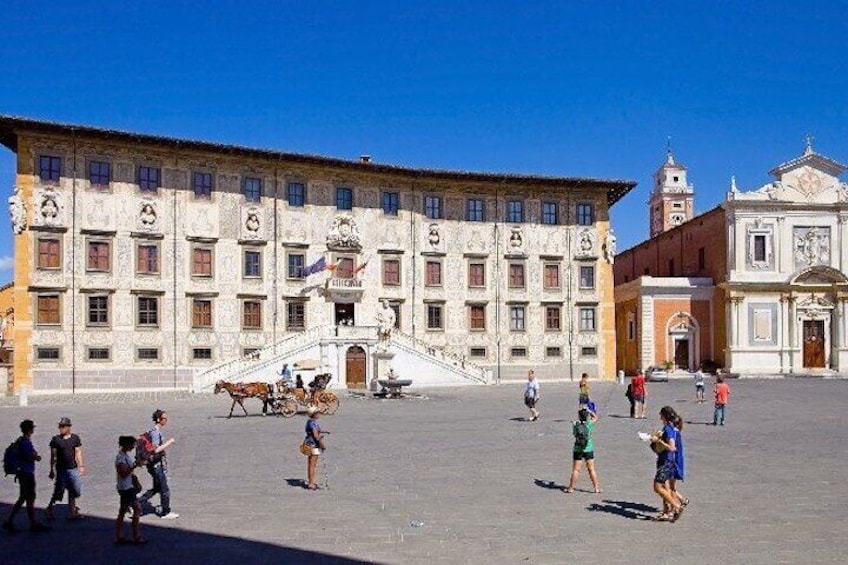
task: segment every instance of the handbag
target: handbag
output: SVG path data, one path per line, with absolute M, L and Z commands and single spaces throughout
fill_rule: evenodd
M 660 454 L 668 450 L 667 449 L 666 446 L 662 444 L 658 441 L 651 441 L 650 446 L 652 451 L 657 454 Z M 662 432 L 656 432 L 652 435 L 656 438 L 661 439 L 662 435 Z
M 312 451 L 313 447 L 309 445 L 304 441 L 300 446 L 300 451 L 303 455 L 308 456 L 312 455 Z
M 140 481 L 135 474 L 131 474 L 132 482 L 132 486 L 135 493 L 138 494 L 142 491 L 142 486 L 140 482 Z

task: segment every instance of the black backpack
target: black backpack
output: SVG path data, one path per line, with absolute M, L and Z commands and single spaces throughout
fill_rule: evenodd
M 574 426 L 575 450 L 583 451 L 588 444 L 590 436 L 590 430 L 585 422 L 576 422 Z
M 12 475 L 18 473 L 20 466 L 20 438 L 14 441 L 5 449 L 3 459 L 3 469 L 5 475 Z

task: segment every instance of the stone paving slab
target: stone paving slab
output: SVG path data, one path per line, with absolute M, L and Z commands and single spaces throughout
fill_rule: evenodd
M 43 455 L 59 417 L 70 416 L 83 440 L 89 470 L 80 504 L 89 518 L 80 523 L 65 523 L 63 506 L 50 534 L 1 534 L 2 563 L 159 563 L 577 563 L 844 563 L 848 544 L 845 522 L 848 497 L 843 478 L 848 456 L 848 432 L 845 425 L 848 385 L 845 381 L 788 379 L 777 381 L 733 381 L 727 427 L 704 425 L 711 420 L 712 406 L 694 404 L 692 383 L 677 381 L 649 385 L 649 420 L 629 420 L 623 386 L 592 382 L 592 395 L 603 415 L 596 432 L 596 459 L 604 494 L 562 493 L 570 465 L 570 426 L 577 404 L 576 384 L 543 384 L 542 420 L 527 423 L 519 385 L 426 390 L 423 398 L 379 401 L 343 396 L 339 413 L 321 420 L 333 433 L 319 473 L 328 489 L 310 493 L 295 485 L 305 477 L 305 459 L 297 451 L 306 421 L 303 413 L 291 419 L 258 416 L 262 404 L 248 401 L 251 417 L 225 418 L 230 406 L 227 397 L 171 394 L 63 398 L 26 407 L 0 406 L 0 437 L 6 446 L 20 420 L 29 416 L 38 424 L 35 440 Z M 141 522 L 151 543 L 144 548 L 111 545 L 117 504 L 112 464 L 118 434 L 137 434 L 149 427 L 151 411 L 159 406 L 172 414 L 167 431 L 178 439 L 170 457 L 174 508 L 182 517 L 171 523 L 146 515 Z M 654 459 L 635 433 L 659 428 L 656 412 L 663 403 L 673 405 L 684 415 L 688 479 L 682 488 L 693 502 L 677 524 L 648 522 L 660 501 L 651 491 Z M 0 481 L 0 512 L 5 513 L 16 495 L 16 485 L 5 478 Z M 39 508 L 45 504 L 50 492 L 46 464 L 39 465 Z M 589 490 L 585 470 L 578 488 Z M 151 479 L 142 471 L 139 476 L 147 487 Z

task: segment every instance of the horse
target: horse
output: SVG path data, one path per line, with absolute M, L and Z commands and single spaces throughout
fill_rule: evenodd
M 272 385 L 260 382 L 250 383 L 231 383 L 223 381 L 216 382 L 214 391 L 216 395 L 224 389 L 230 396 L 232 403 L 228 418 L 232 417 L 233 411 L 236 404 L 240 405 L 246 417 L 248 413 L 242 402 L 247 398 L 257 398 L 263 401 L 262 415 L 266 415 L 268 405 L 273 394 Z

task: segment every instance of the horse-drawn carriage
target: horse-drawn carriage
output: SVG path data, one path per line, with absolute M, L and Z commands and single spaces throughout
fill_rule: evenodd
M 281 380 L 274 383 L 230 383 L 222 381 L 218 381 L 215 386 L 215 394 L 225 390 L 233 400 L 228 418 L 231 417 L 237 403 L 247 416 L 248 413 L 243 403 L 246 398 L 256 398 L 263 401 L 263 414 L 267 413 L 268 406 L 275 413 L 288 418 L 296 414 L 299 406 L 317 406 L 321 413 L 331 415 L 335 413 L 339 406 L 339 400 L 337 396 L 326 388 L 332 377 L 330 373 L 318 374 L 309 384 L 307 388 L 297 387 L 289 380 Z

